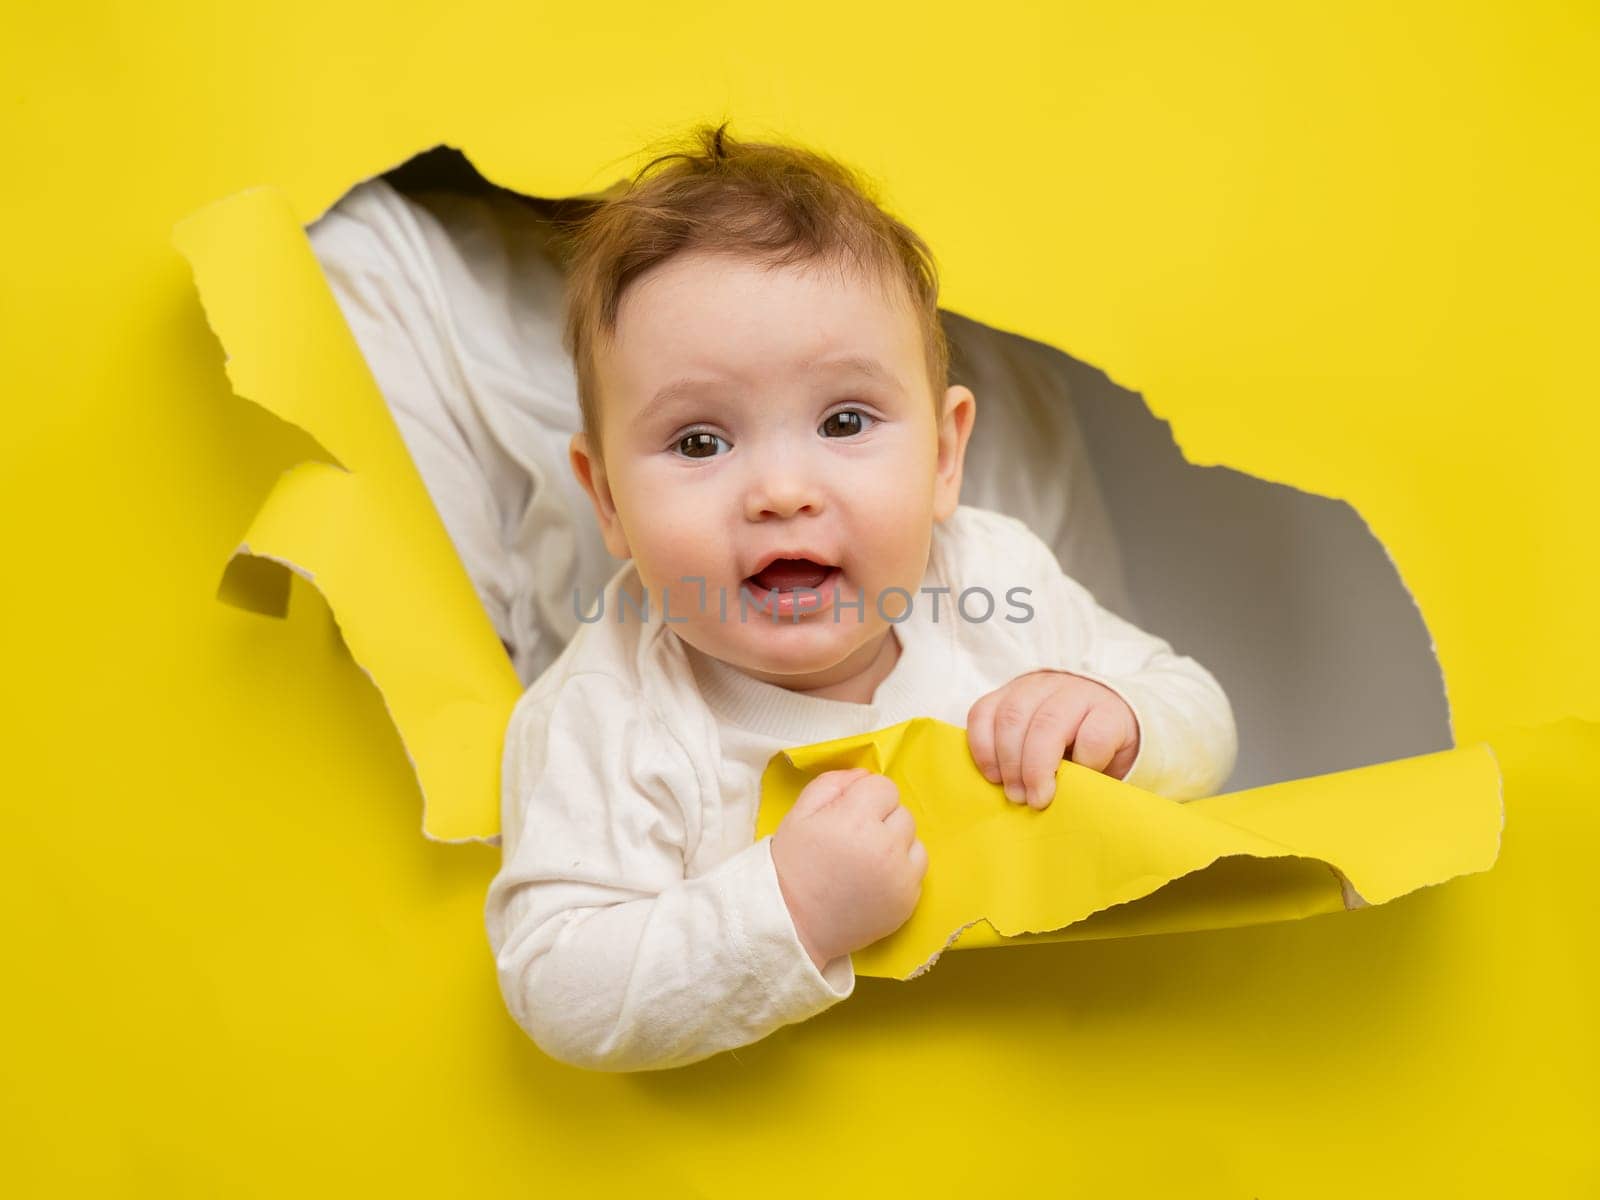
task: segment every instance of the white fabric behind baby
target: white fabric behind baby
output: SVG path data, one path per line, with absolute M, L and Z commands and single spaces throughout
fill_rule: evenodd
M 590 505 L 568 464 L 568 442 L 579 426 L 575 373 L 559 339 L 563 280 L 548 249 L 548 227 L 531 208 L 506 193 L 400 192 L 380 178 L 357 186 L 309 230 L 310 241 L 461 558 L 525 686 L 555 659 L 577 628 L 573 594 L 592 604 L 619 565 L 605 550 Z M 1017 516 L 1053 548 L 1064 569 L 1109 609 L 1132 619 L 1114 539 L 1061 375 L 1048 369 L 1048 350 L 958 317 L 946 317 L 959 377 L 978 395 L 978 418 L 969 450 L 961 501 Z
M 1052 548 L 1064 572 L 1088 589 L 1100 604 L 1129 620 L 1137 619 L 1124 576 L 1123 563 L 1096 469 L 1087 451 L 1059 351 L 945 311 L 942 321 L 951 347 L 952 381 L 971 387 L 977 399 L 977 415 L 965 462 L 961 502 L 1016 517 Z
M 560 342 L 561 277 L 544 249 L 544 224 L 523 218 L 513 197 L 440 192 L 404 197 L 381 179 L 359 185 L 310 230 L 311 243 L 436 506 L 500 637 L 510 646 L 519 678 L 530 683 L 560 651 L 577 627 L 571 593 L 593 598 L 619 565 L 607 553 L 567 459 L 568 441 L 578 425 L 575 375 Z

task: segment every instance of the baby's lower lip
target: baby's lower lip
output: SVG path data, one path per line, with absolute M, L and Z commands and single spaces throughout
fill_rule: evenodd
M 779 617 L 791 617 L 824 611 L 832 606 L 837 596 L 837 589 L 842 579 L 842 572 L 836 567 L 831 567 L 815 588 L 787 589 L 780 590 L 758 588 L 748 578 L 741 582 L 741 589 L 749 598 L 752 606 L 765 613 Z

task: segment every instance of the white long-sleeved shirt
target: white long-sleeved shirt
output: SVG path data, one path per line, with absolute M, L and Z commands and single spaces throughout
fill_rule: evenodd
M 867 705 L 808 696 L 759 681 L 686 645 L 652 603 L 640 620 L 641 583 L 630 562 L 615 574 L 602 596 L 598 615 L 522 697 L 509 720 L 503 766 L 502 867 L 489 889 L 485 915 L 504 999 L 516 1021 L 549 1055 L 576 1064 L 610 1071 L 671 1067 L 754 1041 L 784 1025 L 811 1017 L 852 994 L 855 978 L 847 955 L 818 970 L 800 943 L 777 881 L 768 838 L 753 839 L 761 773 L 781 749 L 883 728 L 919 715 L 963 726 L 974 701 L 1021 674 L 1048 667 L 1073 672 L 1111 686 L 1131 706 L 1140 727 L 1140 749 L 1125 781 L 1178 800 L 1208 794 L 1220 787 L 1232 769 L 1237 743 L 1230 705 L 1217 683 L 1199 664 L 1101 607 L 1087 591 L 1061 571 L 1050 549 L 1019 520 L 963 505 L 934 530 L 927 572 L 907 616 L 893 628 L 902 654 Z M 585 616 L 594 616 L 596 599 L 582 597 Z M 619 606 L 619 589 L 636 598 Z

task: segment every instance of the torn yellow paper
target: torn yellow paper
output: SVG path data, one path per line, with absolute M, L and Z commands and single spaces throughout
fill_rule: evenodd
M 1488 746 L 1478 745 L 1192 801 L 1176 803 L 1067 761 L 1060 766 L 1055 800 L 1042 812 L 1012 803 L 980 773 L 970 755 L 964 730 L 927 717 L 872 732 L 775 754 L 764 774 L 757 837 L 772 833 L 808 781 L 824 771 L 865 766 L 894 780 L 928 850 L 930 863 L 917 909 L 900 930 L 852 956 L 857 974 L 906 979 L 923 972 L 945 948 L 1162 933 L 1262 923 L 1388 901 L 1412 890 L 1492 867 L 1499 852 L 1503 815 L 1499 769 Z
M 229 354 L 227 370 L 235 392 L 308 432 L 337 462 L 305 462 L 284 473 L 258 513 L 225 572 L 218 595 L 237 606 L 279 616 L 285 611 L 289 568 L 309 579 L 325 596 L 354 659 L 377 684 L 416 773 L 424 801 L 423 832 L 447 842 L 491 836 L 497 829 L 500 751 L 504 726 L 522 688 L 310 248 L 302 226 L 280 193 L 263 187 L 220 201 L 179 224 L 175 243 L 191 264 L 209 322 Z

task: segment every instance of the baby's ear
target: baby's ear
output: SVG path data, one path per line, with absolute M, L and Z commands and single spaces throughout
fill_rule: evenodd
M 628 559 L 631 554 L 617 513 L 603 461 L 591 451 L 587 435 L 580 431 L 573 436 L 569 445 L 569 461 L 577 479 L 588 495 L 595 510 L 605 544 L 611 554 L 620 559 Z
M 938 455 L 936 467 L 934 499 L 934 514 L 936 521 L 944 521 L 958 505 L 965 453 L 975 418 L 976 402 L 974 394 L 966 386 L 954 385 L 947 390 L 938 427 Z

